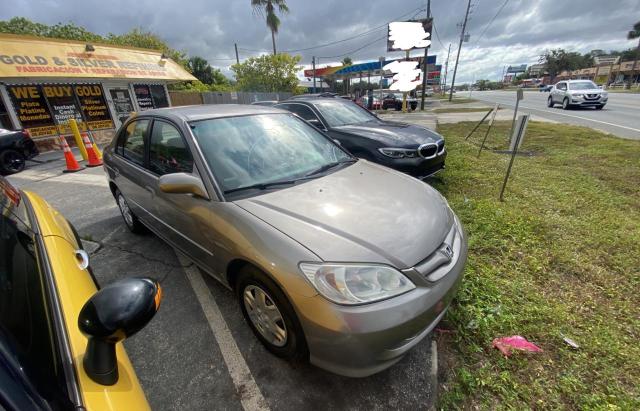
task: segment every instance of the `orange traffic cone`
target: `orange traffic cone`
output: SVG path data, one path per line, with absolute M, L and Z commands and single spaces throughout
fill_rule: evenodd
M 88 156 L 88 160 L 87 167 L 93 167 L 100 166 L 103 164 L 94 151 L 93 146 L 87 134 L 82 132 L 82 139 L 84 143 Z
M 66 169 L 62 171 L 65 173 L 81 171 L 85 167 L 81 167 L 75 158 L 64 136 L 60 136 L 60 143 L 62 147 L 65 158 L 66 164 Z

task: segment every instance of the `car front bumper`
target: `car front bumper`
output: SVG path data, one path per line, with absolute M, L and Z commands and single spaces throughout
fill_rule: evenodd
M 446 148 L 443 151 L 432 158 L 426 159 L 421 157 L 394 159 L 384 156 L 381 153 L 375 162 L 420 179 L 428 177 L 440 171 L 445 168 L 445 160 L 447 155 Z
M 457 258 L 445 276 L 432 283 L 425 281 L 414 281 L 416 288 L 410 292 L 379 302 L 357 306 L 343 306 L 332 303 L 319 295 L 298 301 L 297 309 L 306 337 L 312 364 L 336 374 L 352 377 L 365 377 L 381 371 L 395 364 L 412 348 L 422 341 L 435 327 L 442 318 L 454 297 L 462 279 L 467 256 L 467 247 L 465 235 L 461 233 L 455 250 Z
M 571 101 L 571 105 L 576 106 L 581 106 L 585 107 L 594 106 L 603 106 L 607 103 L 608 99 L 609 98 L 587 99 L 580 99 L 572 98 Z

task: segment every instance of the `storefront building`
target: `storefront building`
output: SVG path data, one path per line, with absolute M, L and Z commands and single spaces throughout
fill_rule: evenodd
M 171 102 L 166 86 L 172 82 L 196 80 L 193 76 L 176 63 L 158 51 L 111 46 L 70 41 L 0 34 L 0 128 L 11 129 L 27 129 L 39 146 L 49 146 L 59 135 L 70 135 L 68 120 L 74 117 L 82 131 L 91 131 L 95 138 L 101 141 L 111 138 L 115 130 L 134 112 L 140 112 L 150 109 L 170 106 Z

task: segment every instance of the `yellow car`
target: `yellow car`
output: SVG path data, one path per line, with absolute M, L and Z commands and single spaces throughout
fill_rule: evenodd
M 89 266 L 88 258 L 74 229 L 66 219 L 36 194 L 18 191 L 0 176 L 0 410 L 54 410 L 75 409 L 98 410 L 143 410 L 150 408 L 121 342 L 142 328 L 152 319 L 160 305 L 162 291 L 158 283 L 148 278 L 127 278 L 104 287 L 99 291 Z

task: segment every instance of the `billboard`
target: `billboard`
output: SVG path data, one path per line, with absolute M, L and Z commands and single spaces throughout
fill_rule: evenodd
M 511 73 L 521 73 L 525 72 L 527 68 L 527 64 L 521 64 L 523 65 L 512 66 L 508 66 L 506 73 L 510 74 Z
M 429 39 L 432 28 L 432 18 L 426 18 L 428 19 L 412 20 L 405 22 L 392 22 L 388 25 L 387 48 L 387 52 L 399 51 L 403 51 L 423 48 L 428 47 L 431 43 Z

